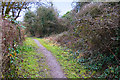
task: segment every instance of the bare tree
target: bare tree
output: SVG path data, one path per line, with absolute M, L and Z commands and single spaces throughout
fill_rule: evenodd
M 11 13 L 13 14 L 10 16 L 14 17 L 15 20 L 19 17 L 20 13 L 22 10 L 23 9 L 28 9 L 29 2 L 11 2 L 12 1 L 10 0 L 10 2 L 6 2 L 2 2 L 2 18 L 6 17 L 5 16 L 10 14 Z
M 15 20 L 19 17 L 20 13 L 23 9 L 28 9 L 32 6 L 30 5 L 33 4 L 40 6 L 41 5 L 41 1 L 40 3 L 41 0 L 34 0 L 34 2 L 30 2 L 30 0 L 25 0 L 21 2 L 19 0 L 19 2 L 16 0 L 3 0 L 0 4 L 1 6 L 2 18 L 6 18 L 4 17 L 8 15 L 11 13 L 12 15 L 10 16 L 14 17 Z

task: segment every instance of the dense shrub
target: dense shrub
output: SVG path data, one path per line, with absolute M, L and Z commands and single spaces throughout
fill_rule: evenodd
M 58 41 L 65 44 L 70 48 L 74 50 L 74 53 L 71 55 L 74 56 L 76 60 L 77 59 L 78 63 L 83 65 L 87 67 L 84 68 L 91 70 L 89 71 L 95 71 L 99 73 L 91 77 L 113 78 L 117 78 L 120 77 L 119 74 L 120 56 L 119 58 L 120 48 L 119 44 L 120 38 L 120 26 L 119 22 L 120 14 L 119 10 L 120 8 L 119 3 L 103 3 L 100 5 L 102 3 L 95 3 L 92 4 L 87 4 L 80 9 L 83 9 L 79 11 L 76 16 L 78 20 L 75 20 L 74 25 L 73 31 L 69 32 L 72 34 L 63 36 L 62 37 L 58 39 Z M 99 5 L 101 6 L 99 7 L 97 7 L 97 5 Z M 65 42 L 65 41 L 69 41 L 66 43 Z M 64 39 L 64 40 L 61 39 L 65 38 Z M 80 58 L 77 58 L 78 56 Z M 69 45 L 66 44 L 71 44 Z M 85 7 L 86 5 L 86 9 Z M 99 13 L 96 13 L 97 12 Z
M 90 66 L 85 68 L 88 68 L 86 69 L 94 70 L 98 71 L 103 70 L 102 75 L 99 77 L 106 77 L 117 78 L 119 77 L 118 70 L 120 59 L 119 54 L 120 50 L 119 52 L 120 47 L 117 45 L 119 45 L 118 40 L 119 42 L 119 35 L 118 35 L 120 30 L 119 27 L 119 18 L 120 16 L 118 12 L 120 8 L 117 4 L 116 6 L 107 6 L 102 9 L 105 9 L 100 11 L 103 11 L 102 15 L 101 15 L 98 17 L 86 18 L 86 16 L 80 20 L 77 24 L 78 24 L 78 26 L 74 28 L 74 34 L 75 36 L 80 38 L 80 40 L 78 40 L 79 48 L 77 49 L 82 50 L 80 49 L 84 50 L 83 55 L 84 53 L 84 57 L 81 61 L 81 59 L 78 59 L 78 61 L 84 63 L 88 65 L 89 64 Z M 109 68 L 117 69 L 112 72 Z M 104 72 L 107 70 L 108 70 L 108 72 Z M 94 76 L 96 77 L 97 76 L 98 78 L 98 75 Z M 72 44 L 75 45 L 77 44 Z
M 48 36 L 52 34 L 59 33 L 65 30 L 66 30 L 66 29 L 65 25 L 60 24 L 63 23 L 63 20 L 59 18 L 58 19 L 57 12 L 53 7 L 49 7 L 41 6 L 36 10 L 36 13 L 29 11 L 25 14 L 24 18 L 24 22 L 25 22 L 27 28 L 27 32 L 31 32 L 29 33 L 33 36 L 40 37 Z
M 5 18 L 7 19 L 3 19 L 2 22 L 2 54 L 3 58 L 2 63 L 2 73 L 3 77 L 7 77 L 6 78 L 11 75 L 7 75 L 13 73 L 10 71 L 15 71 L 10 67 L 12 66 L 16 67 L 15 66 L 13 63 L 14 58 L 15 59 L 15 55 L 18 53 L 17 48 L 18 44 L 22 43 L 22 42 L 24 39 L 24 32 L 22 28 L 20 26 L 22 25 L 18 25 L 18 21 L 17 23 L 13 18 Z M 11 58 L 11 56 L 14 56 L 14 57 Z

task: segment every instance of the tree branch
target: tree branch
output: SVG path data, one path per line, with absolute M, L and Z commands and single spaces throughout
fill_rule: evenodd
M 4 14 L 5 6 L 5 2 L 2 2 L 2 17 L 3 19 L 5 15 Z
M 22 9 L 25 4 L 25 1 L 20 8 L 20 9 L 17 16 L 16 15 L 15 20 L 18 18 Z

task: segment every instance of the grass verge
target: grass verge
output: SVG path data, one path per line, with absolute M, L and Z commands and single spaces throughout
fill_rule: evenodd
M 37 52 L 38 45 L 37 47 L 37 45 L 32 38 L 26 38 L 26 39 L 23 44 L 23 45 L 19 47 L 19 51 L 20 51 L 19 55 L 18 55 L 20 59 L 17 64 L 18 64 L 17 68 L 18 70 L 17 72 L 19 77 L 22 78 L 47 78 L 52 76 L 50 75 L 48 66 L 46 64 L 45 58 L 43 54 Z

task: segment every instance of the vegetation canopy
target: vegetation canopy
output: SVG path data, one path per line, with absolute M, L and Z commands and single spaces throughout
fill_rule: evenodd
M 29 11 L 25 14 L 24 19 L 27 29 L 28 27 L 27 32 L 31 34 L 31 36 L 41 37 L 46 36 L 48 36 L 52 34 L 59 33 L 67 29 L 65 26 L 66 25 L 60 24 L 63 22 L 58 18 L 57 14 L 58 15 L 57 11 L 52 7 L 39 6 L 41 7 L 37 8 L 36 13 L 35 13 L 31 11 Z

